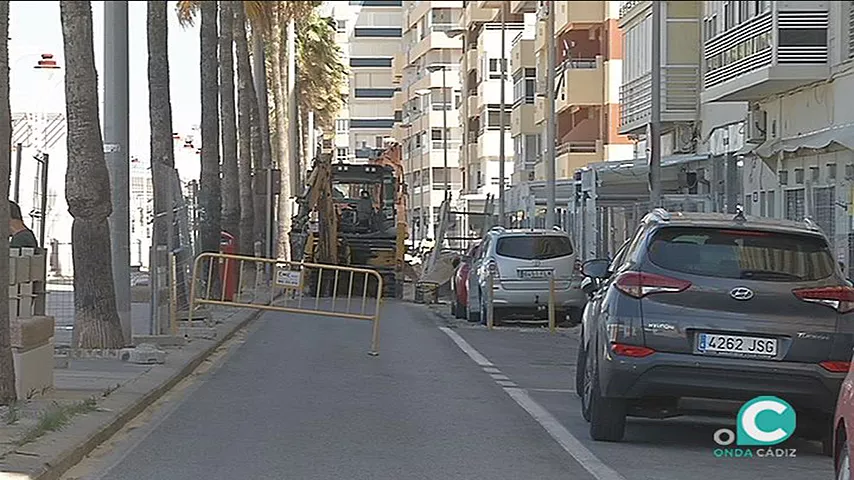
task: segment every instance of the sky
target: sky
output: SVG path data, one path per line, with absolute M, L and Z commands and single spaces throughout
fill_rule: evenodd
M 14 113 L 31 111 L 64 112 L 63 70 L 38 70 L 33 68 L 42 53 L 52 53 L 60 66 L 65 65 L 59 1 L 10 1 L 10 38 L 9 47 L 11 106 Z M 194 126 L 199 124 L 200 108 L 199 61 L 199 37 L 198 26 L 186 28 L 180 26 L 174 13 L 176 2 L 169 2 L 169 51 L 173 130 L 181 134 L 189 134 Z M 129 6 L 129 25 L 130 155 L 144 160 L 149 157 L 149 133 L 146 20 L 146 2 L 130 1 Z M 95 0 L 92 4 L 94 54 L 99 76 L 99 100 L 103 112 L 104 3 Z M 194 155 L 185 158 L 199 158 Z

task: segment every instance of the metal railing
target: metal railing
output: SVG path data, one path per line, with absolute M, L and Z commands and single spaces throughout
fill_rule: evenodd
M 559 156 L 568 153 L 596 153 L 599 149 L 599 141 L 576 141 L 574 142 L 566 142 L 561 144 L 556 147 L 556 155 Z
M 370 269 L 342 266 L 289 261 L 218 253 L 202 253 L 195 260 L 191 283 L 188 322 L 192 322 L 195 308 L 200 305 L 216 305 L 282 312 L 372 321 L 370 356 L 378 356 L 380 310 L 384 283 L 380 273 Z M 272 271 L 272 282 L 267 282 L 268 270 Z
M 691 113 L 696 111 L 699 97 L 697 76 L 699 72 L 699 67 L 695 65 L 685 65 L 681 66 L 667 66 L 663 68 L 661 89 L 662 113 Z M 629 124 L 647 119 L 651 114 L 651 97 L 652 77 L 650 72 L 620 86 L 620 126 L 624 126 Z

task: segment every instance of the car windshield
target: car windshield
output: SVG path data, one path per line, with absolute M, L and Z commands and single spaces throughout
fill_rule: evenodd
M 772 281 L 812 281 L 826 278 L 833 274 L 835 266 L 833 257 L 825 240 L 816 236 L 789 233 L 748 230 L 734 230 L 688 227 L 669 227 L 658 230 L 649 247 L 649 258 L 652 263 L 668 270 L 704 276 Z
M 496 247 L 496 251 L 497 255 L 510 258 L 529 260 L 542 260 L 556 258 L 570 255 L 574 252 L 569 238 L 565 236 L 551 235 L 532 235 L 530 236 L 511 236 L 499 238 Z

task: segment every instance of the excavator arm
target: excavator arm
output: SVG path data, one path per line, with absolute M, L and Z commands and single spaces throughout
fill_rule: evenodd
M 317 249 L 316 250 L 315 263 L 338 264 L 338 220 L 333 201 L 332 188 L 331 155 L 321 154 L 313 163 L 312 169 L 308 179 L 305 192 L 296 200 L 299 206 L 297 215 L 293 217 L 292 226 L 293 231 L 303 232 L 302 248 L 294 249 L 294 259 L 300 259 L 304 258 L 305 241 L 311 234 L 310 220 L 312 211 L 316 211 L 318 215 Z

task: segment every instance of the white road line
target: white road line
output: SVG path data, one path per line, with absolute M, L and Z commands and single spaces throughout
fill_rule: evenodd
M 448 327 L 439 327 L 440 330 L 450 337 L 452 341 L 477 364 L 482 367 L 493 367 L 494 365 L 475 349 L 458 334 Z
M 518 387 L 515 382 L 512 381 L 496 380 L 496 384 L 497 383 L 503 387 L 507 387 L 518 388 Z
M 492 373 L 499 374 L 502 372 L 497 368 L 491 367 L 484 367 L 483 370 L 484 372 L 492 374 Z
M 560 389 L 540 388 L 526 388 L 527 391 L 532 392 L 558 393 L 573 393 L 576 391 L 572 389 Z
M 504 391 L 535 420 L 545 429 L 554 440 L 597 480 L 627 480 L 623 476 L 600 460 L 571 433 L 551 414 L 530 397 L 525 390 L 517 387 L 505 387 Z M 491 362 L 455 332 L 445 327 L 438 327 L 445 333 L 477 364 L 483 366 L 492 366 Z
M 509 380 L 511 379 L 507 376 L 502 374 L 490 374 L 491 378 L 495 379 L 496 380 Z

